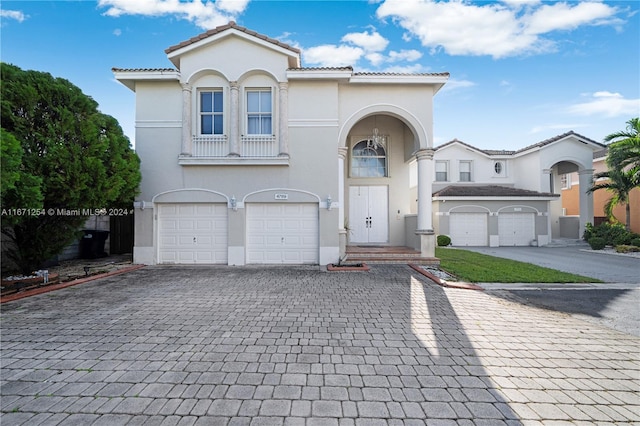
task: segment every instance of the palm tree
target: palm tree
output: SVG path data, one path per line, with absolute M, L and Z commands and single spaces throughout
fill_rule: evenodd
M 613 211 L 614 207 L 620 204 L 626 204 L 626 220 L 625 227 L 630 232 L 631 218 L 629 198 L 630 191 L 640 184 L 633 170 L 624 170 L 620 168 L 612 168 L 606 172 L 596 173 L 594 176 L 594 184 L 586 191 L 591 194 L 597 190 L 604 189 L 612 193 L 612 197 L 608 200 L 604 207 L 605 213 L 609 219 L 614 218 Z M 606 181 L 597 182 L 597 179 L 603 179 L 606 178 Z
M 637 185 L 640 185 L 640 118 L 636 117 L 628 120 L 626 130 L 617 132 L 607 135 L 604 139 L 605 142 L 611 142 L 608 149 L 607 163 L 610 169 L 621 169 L 631 170 Z

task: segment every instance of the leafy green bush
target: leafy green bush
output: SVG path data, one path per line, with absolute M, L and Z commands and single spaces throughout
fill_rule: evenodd
M 619 245 L 615 247 L 616 252 L 621 253 L 623 253 L 640 252 L 640 247 L 639 247 L 632 245 Z
M 635 237 L 637 238 L 633 238 L 630 242 L 631 245 L 638 247 L 640 247 L 640 237 Z
M 616 246 L 619 245 L 627 245 L 631 244 L 631 241 L 638 236 L 637 234 L 627 231 L 623 224 L 617 223 L 613 224 L 605 222 L 597 226 L 587 223 L 583 237 L 588 243 L 592 237 L 596 237 L 604 239 L 606 245 Z
M 445 235 L 438 235 L 437 238 L 437 245 L 441 247 L 445 246 L 449 246 L 451 243 L 451 239 L 449 236 Z
M 606 244 L 606 242 L 603 238 L 599 237 L 591 237 L 588 241 L 588 243 L 593 250 L 601 250 L 605 248 Z

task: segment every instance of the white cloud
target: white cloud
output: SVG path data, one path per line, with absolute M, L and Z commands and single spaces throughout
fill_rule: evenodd
M 443 48 L 449 55 L 487 55 L 497 58 L 519 55 L 555 51 L 555 44 L 551 39 L 543 37 L 549 33 L 560 30 L 570 30 L 585 25 L 620 24 L 621 20 L 614 17 L 620 9 L 603 3 L 588 2 L 544 4 L 539 2 L 472 3 L 456 1 L 410 0 L 386 0 L 377 10 L 377 16 L 381 19 L 390 18 L 406 30 L 405 39 L 413 37 L 418 38 L 422 45 L 436 51 Z
M 113 33 L 115 36 L 119 36 L 122 35 L 122 30 L 118 28 L 114 30 Z
M 327 67 L 349 66 L 353 65 L 363 56 L 364 52 L 362 48 L 344 45 L 321 45 L 303 50 L 303 56 L 306 63 Z
M 411 49 L 412 50 L 390 51 L 387 60 L 389 62 L 407 61 L 412 62 L 417 60 L 421 58 L 423 54 L 419 51 Z
M 377 52 L 384 51 L 388 45 L 389 41 L 383 37 L 376 31 L 369 33 L 365 31 L 361 33 L 350 33 L 345 35 L 341 40 L 343 42 L 350 43 L 362 48 L 367 52 Z
M 543 132 L 550 130 L 559 131 L 563 133 L 570 130 L 578 128 L 587 127 L 587 124 L 578 124 L 572 123 L 574 124 L 551 124 L 535 126 L 530 130 L 529 134 L 535 134 Z
M 12 10 L 0 10 L 0 17 L 15 20 L 19 22 L 23 22 L 27 17 L 22 11 Z
M 469 80 L 462 80 L 454 79 L 450 78 L 445 85 L 441 90 L 441 92 L 447 92 L 459 89 L 472 87 L 477 85 L 476 83 Z
M 588 94 L 589 100 L 572 105 L 567 108 L 567 112 L 571 114 L 584 116 L 595 115 L 601 115 L 607 117 L 630 116 L 636 116 L 640 115 L 640 99 L 625 99 L 623 95 L 606 91 L 600 91 L 592 94 Z
M 201 28 L 208 29 L 225 24 L 234 19 L 246 9 L 249 0 L 219 0 L 215 2 L 208 0 L 193 0 L 185 2 L 177 0 L 99 0 L 98 7 L 107 8 L 105 15 L 115 17 L 126 15 L 160 16 L 173 15 L 180 19 L 184 19 L 194 23 Z

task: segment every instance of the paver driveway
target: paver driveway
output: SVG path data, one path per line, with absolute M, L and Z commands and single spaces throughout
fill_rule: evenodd
M 310 425 L 355 424 L 523 424 L 620 423 L 640 422 L 640 339 L 561 314 L 529 307 L 479 291 L 442 289 L 405 266 L 375 266 L 370 273 L 325 273 L 316 268 L 148 267 L 134 272 L 2 305 L 1 399 L 2 425 L 227 424 L 231 425 L 302 424 Z

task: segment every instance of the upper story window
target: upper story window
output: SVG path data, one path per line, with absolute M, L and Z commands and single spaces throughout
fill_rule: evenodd
M 440 182 L 444 182 L 448 181 L 448 162 L 446 161 L 436 161 L 435 164 L 436 181 Z
M 459 181 L 462 182 L 471 182 L 472 180 L 472 162 L 470 161 L 460 161 L 459 166 Z
M 252 89 L 247 91 L 247 133 L 254 135 L 272 135 L 272 94 L 271 89 Z
M 506 165 L 504 161 L 495 161 L 493 165 L 493 170 L 495 174 L 495 176 L 499 176 L 502 177 L 506 176 Z
M 220 135 L 224 134 L 223 125 L 223 94 L 222 90 L 201 90 L 199 94 L 200 135 Z
M 352 150 L 351 161 L 351 177 L 387 177 L 387 160 L 385 147 L 382 145 L 374 145 L 371 140 L 364 140 L 355 144 Z
M 571 175 L 569 174 L 562 174 L 560 177 L 561 181 L 561 185 L 562 189 L 570 189 L 572 185 Z

